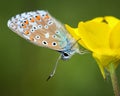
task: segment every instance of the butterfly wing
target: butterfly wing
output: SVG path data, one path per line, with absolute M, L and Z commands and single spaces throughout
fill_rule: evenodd
M 15 15 L 17 16 L 11 18 L 8 22 L 8 27 L 13 31 L 22 37 L 39 46 L 41 46 L 51 48 L 51 49 L 60 51 L 64 50 L 68 43 L 68 41 L 75 42 L 75 41 L 67 32 L 61 23 L 56 20 L 52 17 L 51 16 L 48 12 L 44 11 L 40 10 L 42 11 L 31 12 L 23 13 L 19 15 Z

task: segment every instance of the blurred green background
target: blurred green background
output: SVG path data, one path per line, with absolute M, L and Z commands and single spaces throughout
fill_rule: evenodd
M 63 23 L 66 23 L 74 27 L 77 27 L 78 22 L 82 20 L 83 21 L 91 19 L 95 17 L 100 16 L 112 15 L 116 17 L 120 18 L 120 0 L 2 0 L 0 3 L 0 59 L 0 96 L 113 96 L 113 92 L 110 79 L 104 80 L 102 76 L 96 63 L 90 54 L 86 54 L 81 56 L 78 54 L 74 55 L 70 60 L 64 61 L 60 60 L 59 63 L 56 74 L 52 79 L 47 82 L 46 83 L 46 79 L 49 75 L 52 70 L 55 63 L 59 55 L 59 53 L 49 49 L 36 46 L 28 42 L 7 28 L 7 20 L 13 16 L 19 13 L 37 10 L 45 10 L 49 11 L 52 15 Z M 117 70 L 118 79 L 120 80 L 119 72 L 120 72 L 119 66 Z

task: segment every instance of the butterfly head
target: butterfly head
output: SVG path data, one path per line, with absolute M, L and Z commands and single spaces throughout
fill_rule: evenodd
M 69 53 L 67 52 L 62 52 L 61 59 L 63 60 L 67 60 L 71 58 L 73 56 Z
M 65 52 L 63 52 L 61 58 L 64 60 L 66 60 L 70 58 L 71 57 L 69 53 Z
M 79 53 L 79 49 L 76 47 L 77 45 L 74 47 L 63 51 L 59 51 L 61 54 L 61 59 L 63 60 L 67 60 L 71 58 L 75 53 Z

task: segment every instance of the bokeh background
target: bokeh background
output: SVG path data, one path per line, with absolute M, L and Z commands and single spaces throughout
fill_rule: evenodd
M 73 27 L 77 27 L 78 22 L 88 20 L 94 18 L 94 17 L 110 15 L 120 18 L 120 0 L 1 0 L 0 3 L 0 96 L 114 96 L 113 92 L 110 79 L 104 80 L 95 61 L 90 54 L 81 55 L 77 54 L 73 56 L 70 60 L 64 61 L 60 60 L 59 65 L 57 69 L 56 74 L 52 79 L 47 82 L 46 83 L 46 79 L 49 75 L 52 70 L 55 63 L 59 55 L 59 53 L 49 49 L 36 46 L 28 42 L 7 28 L 7 20 L 13 16 L 19 13 L 30 11 L 38 10 L 45 10 L 49 11 L 52 15 L 63 23 L 69 24 Z M 118 79 L 120 80 L 120 66 L 117 70 Z

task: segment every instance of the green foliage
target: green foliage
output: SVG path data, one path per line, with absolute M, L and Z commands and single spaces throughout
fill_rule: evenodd
M 113 93 L 110 81 L 104 81 L 102 77 L 98 67 L 96 63 L 92 58 L 90 54 L 88 54 L 81 56 L 77 54 L 67 61 L 59 61 L 59 65 L 56 73 L 54 77 L 50 81 L 46 82 L 46 80 L 52 69 L 59 55 L 59 54 L 54 51 L 50 50 L 46 48 L 39 47 L 32 44 L 23 39 L 8 29 L 7 24 L 7 20 L 13 16 L 20 13 L 28 11 L 38 10 L 45 10 L 49 11 L 52 15 L 62 22 L 70 25 L 76 27 L 79 21 L 88 20 L 98 16 L 102 16 L 111 15 L 120 18 L 120 14 L 119 10 L 120 0 L 83 0 L 9 0 L 0 1 L 0 13 L 1 11 L 0 18 L 0 55 L 0 96 L 113 96 Z

